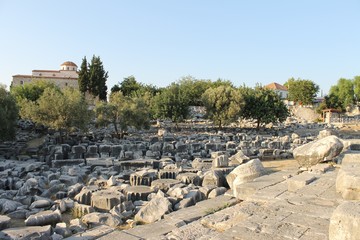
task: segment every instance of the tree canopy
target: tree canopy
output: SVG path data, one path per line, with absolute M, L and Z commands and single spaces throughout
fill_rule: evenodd
M 261 86 L 256 86 L 254 89 L 246 87 L 240 88 L 240 91 L 243 95 L 245 99 L 245 105 L 242 112 L 242 117 L 251 120 L 255 120 L 257 124 L 257 130 L 263 124 L 273 123 L 278 122 L 282 122 L 286 119 L 289 114 L 288 110 L 286 106 L 277 94 L 273 91 L 265 88 Z
M 319 86 L 312 81 L 310 80 L 299 79 L 295 80 L 294 78 L 291 78 L 287 80 L 288 81 L 284 84 L 288 89 L 288 99 L 297 103 L 305 105 L 311 105 L 313 102 L 314 97 L 315 97 L 319 90 Z
M 80 92 L 84 94 L 89 91 L 90 84 L 89 73 L 89 69 L 87 61 L 86 56 L 82 59 L 82 62 L 79 73 L 78 74 L 78 84 Z
M 169 119 L 177 123 L 188 117 L 189 111 L 189 100 L 178 83 L 172 83 L 171 85 L 162 90 L 162 92 L 158 94 L 153 98 L 152 105 L 154 116 L 158 118 L 165 119 Z
M 35 81 L 22 85 L 11 87 L 11 93 L 16 99 L 19 104 L 20 104 L 21 100 L 37 101 L 43 93 L 44 92 L 46 88 L 52 88 L 58 90 L 56 91 L 60 91 L 59 87 L 55 85 L 55 84 L 44 79 L 43 80 L 39 80 Z
M 336 85 L 331 86 L 329 94 L 325 97 L 325 101 L 320 105 L 319 110 L 327 108 L 331 108 L 336 109 L 342 111 L 346 111 L 346 108 L 358 103 L 360 91 L 360 77 L 355 75 L 354 79 L 350 79 L 340 78 Z
M 58 91 L 52 88 L 46 88 L 37 101 L 22 101 L 23 107 L 21 113 L 21 118 L 29 119 L 36 123 L 42 124 L 49 127 L 59 130 L 65 129 L 66 130 L 70 130 L 74 127 L 85 130 L 91 118 L 91 113 L 88 109 L 88 106 L 83 96 L 78 90 L 71 88 L 67 88 L 62 91 Z
M 91 64 L 87 64 L 86 56 L 83 58 L 81 66 L 78 77 L 79 89 L 83 94 L 88 93 L 95 97 L 97 97 L 101 100 L 107 100 L 107 87 L 106 82 L 108 77 L 108 73 L 104 69 L 103 64 L 99 56 L 92 55 Z
M 244 101 L 242 96 L 238 90 L 230 86 L 222 85 L 214 88 L 209 88 L 204 92 L 202 96 L 202 100 L 206 109 L 208 117 L 213 120 L 216 125 L 220 128 L 224 125 L 236 120 L 240 115 L 241 109 L 244 105 Z
M 0 86 L 0 141 L 6 140 L 10 140 L 14 139 L 16 130 L 16 121 L 18 118 L 18 110 L 15 99 L 14 98 L 4 87 Z
M 143 98 L 139 97 L 134 97 L 124 96 L 121 91 L 111 93 L 109 102 L 102 101 L 97 104 L 95 109 L 98 124 L 106 126 L 109 124 L 113 124 L 116 132 L 118 135 L 123 133 L 128 130 L 129 127 L 135 127 L 136 129 L 147 128 L 150 126 L 149 110 L 148 106 Z

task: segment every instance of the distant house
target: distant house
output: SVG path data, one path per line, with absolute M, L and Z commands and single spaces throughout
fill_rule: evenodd
M 288 89 L 284 86 L 280 84 L 274 82 L 272 83 L 271 83 L 265 86 L 265 88 L 273 90 L 273 91 L 279 95 L 281 99 L 287 99 L 288 97 Z
M 45 80 L 51 82 L 55 84 L 61 88 L 70 87 L 78 88 L 78 77 L 77 66 L 74 62 L 67 61 L 60 65 L 60 70 L 32 70 L 32 75 L 14 75 L 12 81 L 11 86 L 17 86 L 22 85 L 33 82 L 37 80 Z

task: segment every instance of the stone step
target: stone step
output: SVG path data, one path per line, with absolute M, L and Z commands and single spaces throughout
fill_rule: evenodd
M 158 239 L 162 236 L 174 230 L 183 225 L 190 223 L 199 219 L 205 216 L 213 213 L 220 210 L 231 206 L 236 204 L 238 200 L 230 196 L 223 195 L 215 198 L 202 201 L 193 206 L 176 211 L 169 214 L 165 215 L 164 219 L 151 224 L 143 225 L 127 230 L 119 231 L 115 230 L 110 234 L 103 237 L 100 239 L 110 239 L 111 236 L 113 240 L 114 239 L 130 239 L 128 240 L 137 239 Z

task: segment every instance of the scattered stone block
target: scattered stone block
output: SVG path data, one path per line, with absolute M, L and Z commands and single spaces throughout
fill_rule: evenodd
M 358 164 L 353 165 L 347 164 L 342 166 L 338 173 L 336 180 L 336 191 L 340 193 L 345 200 L 360 200 L 360 168 L 359 170 L 360 165 Z
M 50 237 L 52 232 L 52 228 L 50 224 L 46 226 L 33 226 L 25 227 L 11 228 L 1 231 L 12 239 L 51 239 Z
M 293 192 L 295 192 L 305 186 L 316 180 L 316 178 L 314 175 L 314 174 L 304 172 L 296 176 L 292 177 L 288 179 L 287 180 L 288 191 Z
M 259 177 L 265 173 L 265 170 L 260 160 L 258 159 L 254 159 L 250 161 L 237 167 L 226 176 L 226 179 L 231 189 L 235 189 L 237 184 L 238 185 L 247 182 L 248 182 L 258 177 Z
M 345 201 L 338 206 L 333 213 L 330 219 L 329 232 L 329 240 L 355 240 L 359 239 L 360 233 L 360 202 L 356 201 Z
M 53 211 L 49 210 L 47 211 L 42 211 L 35 214 L 29 216 L 25 221 L 25 225 L 28 226 L 41 226 L 55 224 L 59 222 L 61 222 L 61 212 L 58 210 Z

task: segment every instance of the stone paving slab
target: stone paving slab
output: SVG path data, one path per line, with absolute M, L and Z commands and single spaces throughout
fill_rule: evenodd
M 105 225 L 101 225 L 101 226 L 96 227 L 88 230 L 84 232 L 77 234 L 74 235 L 68 238 L 64 238 L 64 240 L 90 240 L 97 239 L 112 232 L 114 229 L 110 227 Z
M 224 196 L 200 202 L 194 206 L 165 215 L 164 219 L 152 224 L 141 226 L 120 232 L 115 231 L 102 238 L 105 239 L 127 239 L 131 240 L 140 239 L 150 239 L 179 240 L 183 239 L 218 240 L 235 239 L 248 240 L 269 239 L 273 240 L 282 239 L 298 239 L 302 240 L 313 239 L 328 239 L 330 218 L 335 208 L 343 201 L 340 195 L 335 192 L 335 182 L 338 168 L 322 174 L 316 174 L 317 180 L 305 185 L 293 192 L 288 192 L 287 176 L 297 172 L 279 172 L 261 177 L 252 182 L 243 184 L 243 196 L 246 200 L 241 202 L 237 199 L 230 196 Z
M 164 216 L 164 219 L 151 224 L 143 225 L 127 230 L 119 231 L 114 231 L 109 234 L 114 239 L 130 239 L 128 240 L 137 239 L 159 239 L 163 235 L 165 235 L 172 231 L 177 229 L 181 226 L 195 221 L 220 209 L 231 206 L 237 203 L 237 199 L 230 196 L 223 195 L 212 199 L 205 200 L 198 203 L 194 206 L 177 211 L 171 213 Z M 108 236 L 104 236 L 103 239 L 110 239 Z
M 262 176 L 258 178 L 257 178 L 253 181 L 239 185 L 236 189 L 237 195 L 236 197 L 241 200 L 245 200 L 260 190 L 276 185 L 279 183 L 283 182 L 286 180 L 284 176 L 292 175 L 296 174 L 296 171 L 282 171 L 274 173 L 267 175 Z

